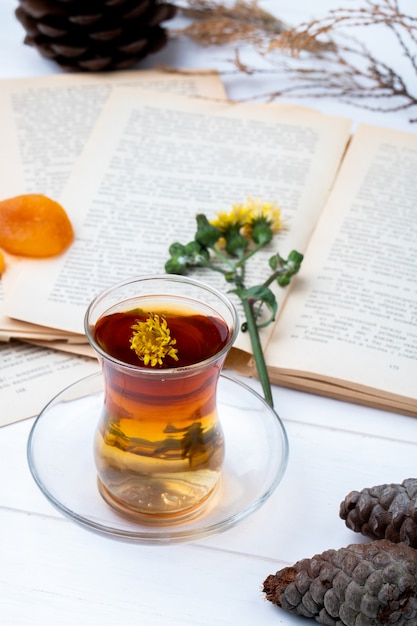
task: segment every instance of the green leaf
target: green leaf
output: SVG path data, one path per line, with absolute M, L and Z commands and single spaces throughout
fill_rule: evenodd
M 266 305 L 272 315 L 263 323 L 258 325 L 259 328 L 265 327 L 275 320 L 278 309 L 278 304 L 274 293 L 267 287 L 263 285 L 258 285 L 245 289 L 238 289 L 233 291 L 243 300 L 246 300 L 250 302 L 257 302 Z

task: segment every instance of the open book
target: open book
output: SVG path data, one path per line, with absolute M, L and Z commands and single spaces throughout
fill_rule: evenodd
M 248 197 L 279 201 L 288 226 L 262 254 L 255 255 L 248 274 L 247 286 L 261 281 L 268 271 L 267 260 L 277 249 L 283 257 L 294 247 L 305 255 L 301 271 L 288 290 L 276 288 L 280 311 L 275 324 L 265 329 L 262 339 L 272 382 L 290 387 L 412 415 L 417 414 L 417 220 L 415 214 L 417 155 L 417 135 L 368 126 L 359 127 L 352 140 L 350 120 L 328 116 L 306 109 L 275 104 L 255 105 L 142 92 L 140 98 L 130 89 L 119 88 L 110 94 L 60 197 L 75 227 L 77 239 L 65 255 L 51 260 L 19 262 L 6 282 L 5 311 L 10 318 L 67 332 L 70 337 L 82 336 L 84 313 L 89 302 L 100 290 L 134 274 L 163 273 L 170 243 L 192 239 L 197 211 L 211 217 Z M 248 336 L 240 333 L 230 363 L 244 373 L 254 373 Z M 227 291 L 227 286 L 214 274 L 200 269 L 195 276 Z

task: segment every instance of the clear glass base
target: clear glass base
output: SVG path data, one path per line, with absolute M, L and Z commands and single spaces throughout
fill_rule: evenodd
M 103 499 L 115 510 L 123 516 L 135 522 L 147 525 L 169 525 L 191 519 L 202 514 L 203 510 L 210 502 L 216 493 L 219 483 L 202 499 L 198 501 L 198 504 L 175 513 L 156 513 L 151 510 L 148 513 L 144 512 L 144 506 L 141 506 L 137 511 L 127 506 L 112 495 L 101 481 L 97 479 L 98 490 Z M 142 501 L 147 502 L 152 501 L 152 497 L 145 493 L 142 498 Z M 163 486 L 158 488 L 158 495 L 164 492 Z M 175 490 L 178 491 L 178 481 L 176 481 Z M 172 491 L 168 485 L 167 490 Z M 159 510 L 163 507 L 158 507 Z

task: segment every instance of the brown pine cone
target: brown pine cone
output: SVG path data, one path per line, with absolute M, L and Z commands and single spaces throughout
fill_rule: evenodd
M 339 513 L 341 518 L 344 519 L 348 528 L 373 539 L 385 538 L 394 543 L 402 542 L 417 549 L 417 479 L 410 478 L 405 480 L 400 484 L 385 484 L 349 493 L 341 504 Z
M 290 613 L 315 619 L 319 623 L 329 626 L 380 626 L 388 624 L 398 626 L 417 626 L 417 551 L 403 543 L 394 544 L 386 540 L 378 540 L 365 544 L 354 544 L 338 550 L 328 550 L 310 559 L 303 559 L 291 567 L 287 567 L 266 578 L 263 589 L 268 600 Z
M 35 47 L 44 56 L 54 60 L 65 69 L 80 71 L 92 71 L 124 69 L 131 66 L 148 55 L 161 49 L 167 42 L 167 33 L 159 24 L 174 17 L 176 10 L 174 5 L 158 0 L 19 0 L 19 5 L 15 13 L 26 31 L 25 43 Z

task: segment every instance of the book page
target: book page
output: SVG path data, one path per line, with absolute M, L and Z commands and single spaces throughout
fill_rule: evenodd
M 110 93 L 120 86 L 135 89 L 135 98 L 140 98 L 138 90 L 163 92 L 222 99 L 227 96 L 217 72 L 203 70 L 194 72 L 136 71 L 124 71 L 111 73 L 55 75 L 44 77 L 0 81 L 0 112 L 2 139 L 0 146 L 1 169 L 0 174 L 0 199 L 28 193 L 40 193 L 59 201 L 65 184 Z M 27 329 L 4 314 L 3 295 L 0 288 L 0 337 L 24 337 Z M 52 337 L 52 332 L 33 328 L 34 336 L 48 338 Z M 5 291 L 16 273 L 15 268 L 3 279 Z M 10 266 L 14 260 L 7 259 Z
M 69 354 L 14 341 L 9 343 L 0 344 L 0 387 L 2 398 L 2 408 L 0 414 L 0 427 L 37 415 L 50 400 L 64 388 L 84 377 L 101 370 L 97 360 Z
M 268 348 L 266 357 L 275 381 L 283 374 L 328 380 L 334 384 L 351 383 L 362 393 L 370 389 L 413 398 L 416 410 L 417 388 L 417 188 L 417 135 L 362 125 L 353 139 L 329 201 L 308 247 L 300 275 L 278 321 L 276 332 Z
M 255 256 L 248 273 L 248 285 L 262 282 L 269 269 L 267 261 L 277 248 L 284 256 L 294 247 L 304 249 L 333 182 L 349 136 L 350 120 L 325 116 L 297 107 L 292 108 L 275 105 L 249 105 L 170 96 L 169 102 L 161 95 L 143 94 L 139 101 L 131 91 L 118 89 L 111 95 L 61 198 L 75 226 L 76 242 L 63 257 L 40 263 L 27 262 L 7 295 L 7 312 L 12 317 L 74 332 L 82 332 L 86 307 L 96 294 L 113 283 L 138 274 L 163 273 L 169 245 L 175 241 L 187 242 L 194 237 L 196 213 L 201 212 L 213 219 L 219 210 L 229 210 L 233 203 L 245 202 L 248 196 L 269 201 L 278 200 L 288 226 L 264 253 Z M 202 270 L 193 274 L 227 291 L 228 286 L 212 272 Z
M 218 75 L 214 72 L 194 72 L 123 71 L 113 73 L 56 75 L 39 78 L 1 80 L 0 108 L 2 135 L 0 146 L 1 163 L 0 192 L 2 198 L 28 193 L 42 193 L 58 200 L 76 159 L 80 154 L 108 97 L 115 88 L 122 86 L 140 90 L 134 97 L 138 99 L 143 91 L 154 91 L 222 99 L 226 97 L 224 88 Z
M 13 265 L 13 271 L 10 269 L 2 275 L 0 282 L 0 341 L 7 341 L 11 338 L 24 340 L 27 339 L 35 339 L 41 341 L 58 341 L 76 343 L 78 344 L 87 342 L 85 335 L 77 334 L 70 334 L 62 330 L 49 328 L 10 318 L 4 314 L 4 292 L 7 291 L 7 283 L 13 276 L 17 275 L 18 269 L 15 263 L 16 259 L 7 254 L 6 259 L 6 263 Z

